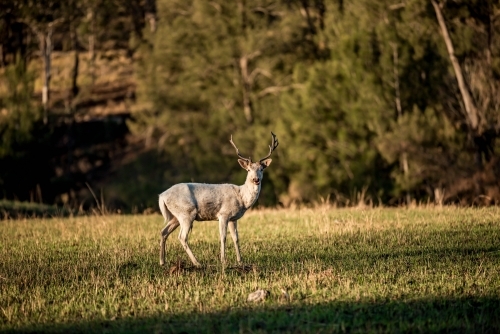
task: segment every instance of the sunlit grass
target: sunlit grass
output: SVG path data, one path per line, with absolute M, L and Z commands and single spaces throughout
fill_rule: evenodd
M 236 270 L 234 248 L 228 235 L 228 259 L 231 267 L 223 272 L 219 263 L 218 222 L 195 223 L 190 239 L 191 248 L 205 268 L 193 269 L 174 232 L 167 242 L 167 267 L 159 267 L 159 232 L 164 225 L 161 216 L 103 216 L 6 221 L 0 222 L 0 329 L 11 331 L 150 332 L 256 332 L 283 331 L 287 332 L 348 331 L 454 331 L 485 332 L 499 330 L 500 283 L 500 209 L 494 207 L 481 209 L 445 208 L 389 209 L 344 209 L 266 210 L 249 212 L 239 223 L 243 260 L 254 267 L 248 271 Z M 258 288 L 268 289 L 271 293 L 265 302 L 252 305 L 246 301 L 248 294 Z M 180 261 L 185 269 L 169 270 Z M 289 298 L 283 298 L 283 291 L 287 291 Z

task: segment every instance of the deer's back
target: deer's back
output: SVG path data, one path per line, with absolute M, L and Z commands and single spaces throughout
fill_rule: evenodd
M 230 184 L 214 184 L 192 183 L 181 183 L 173 186 L 160 195 L 166 200 L 168 210 L 176 217 L 185 217 L 194 220 L 202 221 L 213 220 L 218 220 L 219 215 L 223 215 L 231 218 L 240 217 L 245 211 L 244 207 L 241 203 L 239 196 L 238 186 Z

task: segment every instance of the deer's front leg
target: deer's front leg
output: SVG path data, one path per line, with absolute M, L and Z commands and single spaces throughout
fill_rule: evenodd
M 242 261 L 240 253 L 239 243 L 239 239 L 237 227 L 237 221 L 229 221 L 229 230 L 231 234 L 235 247 L 237 259 L 238 264 L 242 264 Z
M 228 219 L 224 217 L 219 217 L 219 229 L 220 233 L 221 249 L 221 261 L 224 268 L 225 265 L 225 248 L 227 231 Z

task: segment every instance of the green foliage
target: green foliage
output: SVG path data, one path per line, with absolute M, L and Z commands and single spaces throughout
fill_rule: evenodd
M 15 64 L 9 65 L 5 70 L 4 80 L 7 90 L 0 100 L 0 193 L 3 198 L 27 199 L 34 198 L 34 189 L 47 181 L 52 172 L 48 168 L 49 153 L 53 148 L 49 146 L 48 136 L 50 129 L 41 125 L 41 108 L 32 101 L 34 78 L 33 73 L 27 70 L 22 61 L 18 60 Z M 38 200 L 43 200 L 39 195 Z M 37 191 L 40 195 L 40 187 Z
M 286 147 L 282 148 L 287 158 L 285 167 L 293 185 L 303 197 L 296 200 L 313 200 L 316 192 L 325 195 L 332 193 L 336 190 L 343 193 L 353 188 L 360 188 L 370 183 L 369 177 L 363 180 L 360 176 L 369 174 L 377 158 L 377 152 L 370 142 L 375 134 L 373 130 L 375 120 L 371 117 L 382 111 L 377 108 L 377 102 L 362 85 L 369 85 L 370 78 L 365 77 L 362 83 L 356 79 L 355 67 L 349 67 L 349 63 L 332 60 L 318 65 L 310 70 L 302 89 L 283 96 L 283 109 L 287 110 L 280 121 Z M 361 106 L 365 104 L 371 105 L 373 109 L 368 111 Z M 326 77 L 323 73 L 330 73 Z
M 43 217 L 59 217 L 68 216 L 71 212 L 65 208 L 58 208 L 57 206 L 28 202 L 20 202 L 16 201 L 0 200 L 0 219 L 24 218 Z
M 320 198 L 346 198 L 363 189 L 371 200 L 395 203 L 412 196 L 419 200 L 432 200 L 436 189 L 453 187 L 458 181 L 477 179 L 482 161 L 488 161 L 499 144 L 494 141 L 500 134 L 500 24 L 494 18 L 499 9 L 497 1 L 441 1 L 443 14 L 468 88 L 478 111 L 479 125 L 473 134 L 458 88 L 456 78 L 431 1 L 413 0 L 396 3 L 390 0 L 322 1 L 291 1 L 251 0 L 234 2 L 193 0 L 123 1 L 75 0 L 68 3 L 15 1 L 2 7 L 32 30 L 43 30 L 54 23 L 54 45 L 64 45 L 63 27 L 71 26 L 77 32 L 79 47 L 85 49 L 92 45 L 101 50 L 126 47 L 135 67 L 136 99 L 126 100 L 132 115 L 128 125 L 134 136 L 144 140 L 149 151 L 127 166 L 122 166 L 108 193 L 133 206 L 156 206 L 156 198 L 151 195 L 177 182 L 223 182 L 242 183 L 244 174 L 228 141 L 231 135 L 244 155 L 257 159 L 266 153 L 270 130 L 277 134 L 281 144 L 273 156 L 274 162 L 267 172 L 259 204 L 269 205 L 316 201 Z M 16 154 L 15 145 L 29 141 L 30 127 L 37 119 L 37 111 L 29 105 L 28 86 L 33 82 L 19 69 L 5 71 L 11 86 L 16 88 L 2 102 L 2 139 L 0 155 Z M 483 196 L 486 188 L 495 187 L 499 195 L 491 202 L 500 201 L 500 190 L 496 180 L 478 188 L 474 182 L 467 182 L 476 196 Z M 153 33 L 145 22 L 146 7 L 157 8 L 157 29 Z M 0 14 L 0 25 L 7 27 L 6 37 L 15 30 L 7 15 Z
M 498 208 L 478 209 L 449 208 L 377 209 L 364 210 L 320 208 L 316 210 L 269 210 L 249 212 L 239 226 L 243 260 L 254 268 L 248 272 L 231 266 L 224 272 L 220 269 L 218 227 L 216 222 L 196 223 L 190 238 L 191 247 L 205 267 L 198 270 L 187 265 L 187 255 L 174 235 L 167 240 L 167 267 L 158 265 L 158 234 L 163 220 L 159 215 L 123 216 L 101 216 L 3 221 L 0 225 L 0 332 L 60 332 L 83 333 L 101 332 L 122 333 L 167 332 L 175 333 L 290 332 L 298 333 L 347 331 L 352 332 L 477 332 L 480 328 L 497 333 L 500 328 L 498 317 L 500 273 L 500 212 Z M 271 291 L 266 301 L 257 304 L 247 302 L 247 295 L 259 288 Z M 234 247 L 228 243 L 228 261 L 235 261 Z M 290 298 L 283 296 L 283 289 Z
M 19 58 L 16 63 L 8 66 L 5 70 L 5 80 L 7 93 L 1 97 L 0 104 L 0 137 L 2 138 L 0 146 L 0 159 L 20 154 L 19 149 L 22 145 L 33 140 L 32 133 L 34 123 L 40 119 L 40 109 L 33 104 L 31 97 L 33 93 L 34 79 L 33 73 L 27 70 L 25 65 Z
M 406 191 L 422 192 L 430 197 L 434 189 L 427 186 L 431 184 L 438 187 L 450 181 L 440 171 L 444 170 L 450 165 L 463 158 L 460 143 L 463 139 L 445 116 L 441 113 L 429 108 L 423 113 L 416 106 L 413 111 L 404 114 L 396 120 L 391 122 L 387 130 L 377 140 L 377 147 L 386 161 L 400 167 L 393 170 L 392 175 L 396 182 L 395 195 L 400 196 Z M 453 178 L 452 174 L 447 176 Z
M 345 195 L 368 186 L 372 197 L 385 195 L 376 191 L 382 189 L 387 190 L 385 166 L 373 141 L 386 126 L 392 108 L 382 97 L 382 89 L 374 65 L 380 66 L 379 50 L 373 46 L 375 36 L 367 35 L 365 29 L 371 29 L 369 21 L 366 28 L 357 20 L 360 13 L 349 5 L 344 11 L 341 22 L 334 24 L 327 19 L 327 28 L 324 34 L 329 42 L 328 47 L 331 51 L 329 59 L 311 65 L 307 69 L 300 65 L 295 68 L 294 78 L 299 88 L 282 95 L 282 131 L 289 145 L 281 149 L 286 152 L 286 174 L 290 176 L 289 200 L 307 201 L 314 200 L 316 196 Z M 342 38 L 348 31 L 351 39 Z

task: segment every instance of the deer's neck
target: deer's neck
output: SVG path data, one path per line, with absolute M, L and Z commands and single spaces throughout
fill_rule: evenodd
M 240 193 L 245 209 L 249 208 L 255 203 L 259 196 L 261 188 L 261 184 L 257 185 L 256 185 L 252 182 L 248 180 L 241 186 L 240 187 Z

